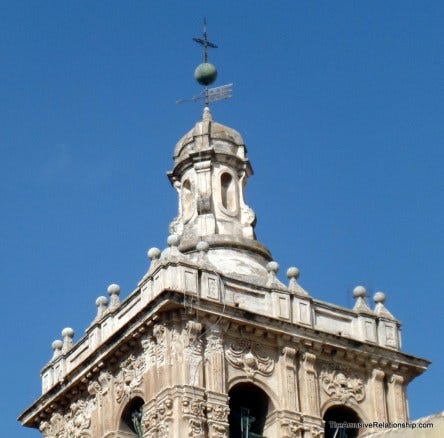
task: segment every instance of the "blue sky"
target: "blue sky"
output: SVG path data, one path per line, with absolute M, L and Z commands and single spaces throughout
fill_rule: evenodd
M 105 294 L 108 283 L 120 283 L 123 298 L 133 290 L 148 267 L 146 249 L 166 246 L 168 224 L 176 214 L 177 199 L 164 173 L 172 168 L 172 154 L 175 143 L 202 115 L 199 103 L 175 104 L 176 99 L 190 97 L 201 91 L 193 79 L 194 68 L 201 60 L 201 51 L 190 38 L 201 35 L 203 15 L 208 18 L 210 38 L 220 46 L 209 55 L 220 71 L 217 85 L 234 82 L 234 98 L 213 106 L 213 118 L 242 132 L 255 173 L 247 188 L 247 200 L 258 216 L 257 234 L 281 265 L 280 278 L 284 280 L 286 268 L 294 264 L 301 269 L 300 281 L 313 297 L 352 308 L 352 287 L 363 283 L 372 295 L 377 289 L 387 293 L 386 307 L 403 323 L 403 351 L 432 360 L 430 369 L 410 385 L 409 396 L 412 419 L 442 410 L 443 377 L 442 282 L 443 249 L 444 69 L 444 3 L 437 1 L 284 1 L 278 2 L 118 1 L 13 1 L 0 2 L 0 54 L 0 167 L 0 248 L 2 303 L 0 309 L 3 388 L 0 409 L 4 437 L 38 437 L 38 432 L 20 427 L 15 418 L 40 395 L 40 368 L 51 358 L 51 343 L 65 326 L 72 326 L 78 340 L 95 315 L 95 297 Z

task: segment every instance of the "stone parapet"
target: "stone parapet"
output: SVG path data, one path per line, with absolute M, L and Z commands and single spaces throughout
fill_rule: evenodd
M 191 310 L 201 300 L 215 303 L 287 323 L 297 328 L 303 327 L 339 337 L 398 351 L 400 347 L 400 321 L 371 313 L 365 313 L 329 304 L 312 298 L 307 294 L 296 293 L 288 288 L 273 284 L 269 286 L 261 286 L 228 277 L 190 262 L 174 259 L 158 261 L 155 268 L 142 280 L 137 289 L 117 306 L 109 308 L 87 328 L 86 333 L 80 340 L 54 355 L 52 360 L 42 369 L 42 392 L 46 392 L 72 372 L 90 356 L 95 354 L 97 350 L 141 312 L 147 305 L 165 292 L 175 292 L 183 295 L 183 305 Z

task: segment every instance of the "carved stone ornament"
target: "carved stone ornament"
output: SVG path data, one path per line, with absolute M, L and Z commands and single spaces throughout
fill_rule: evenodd
M 210 434 L 209 433 L 210 438 L 224 438 L 228 437 L 228 423 L 229 407 L 224 404 L 212 403 L 208 402 L 206 409 L 209 430 Z
M 282 438 L 299 438 L 302 434 L 304 430 L 308 429 L 301 424 L 295 421 L 284 421 L 281 423 L 282 429 Z
M 107 371 L 102 371 L 96 380 L 91 381 L 88 387 L 88 393 L 94 396 L 100 405 L 101 401 L 104 395 L 106 395 L 108 391 L 111 384 L 112 378 L 112 374 Z
M 145 370 L 145 361 L 143 357 L 137 357 L 132 355 L 122 362 L 120 370 L 117 375 L 115 382 L 116 400 L 119 404 L 125 399 L 130 397 L 134 389 L 141 384 L 143 374 Z
M 152 408 L 144 412 L 142 419 L 143 426 L 145 431 L 144 438 L 165 438 L 169 436 L 169 423 L 172 419 L 173 409 L 173 401 L 171 398 L 167 398 L 155 404 Z
M 96 406 L 95 400 L 91 399 L 87 400 L 81 399 L 71 404 L 68 412 L 64 415 L 57 413 L 53 414 L 49 422 L 45 421 L 40 424 L 40 430 L 43 434 L 45 438 L 91 438 L 91 434 L 89 430 L 91 422 L 91 415 Z
M 341 370 L 329 369 L 323 369 L 320 374 L 320 378 L 321 386 L 325 393 L 333 399 L 339 400 L 342 404 L 343 403 L 350 399 L 354 399 L 357 402 L 361 402 L 365 397 L 365 390 L 363 382 L 361 378 L 351 371 L 347 371 L 345 375 Z
M 192 438 L 204 438 L 204 434 L 205 430 L 204 426 L 205 416 L 205 412 L 206 404 L 202 399 L 198 398 L 183 397 L 182 402 L 182 410 L 184 417 L 188 419 L 189 425 L 189 431 L 188 436 Z
M 224 422 L 228 422 L 229 409 L 230 408 L 226 405 L 211 403 L 207 403 L 207 418 L 213 420 L 213 421 Z
M 229 363 L 236 368 L 241 369 L 250 377 L 254 376 L 255 372 L 265 376 L 270 376 L 274 369 L 275 364 L 274 360 L 265 353 L 261 345 L 247 340 L 234 340 L 230 345 L 226 353 L 226 357 Z
M 205 354 L 206 356 L 210 355 L 214 353 L 218 353 L 223 351 L 223 337 L 222 330 L 219 326 L 214 326 L 209 328 L 206 338 L 206 345 Z
M 166 342 L 166 338 L 167 330 L 164 324 L 156 324 L 153 329 L 153 334 L 156 340 L 156 362 L 159 367 L 165 364 L 165 361 L 167 357 L 166 351 L 167 349 Z

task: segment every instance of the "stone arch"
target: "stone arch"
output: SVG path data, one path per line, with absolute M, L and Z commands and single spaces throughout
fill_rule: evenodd
M 324 426 L 324 438 L 357 438 L 363 433 L 364 429 L 354 428 L 342 428 L 338 425 L 345 423 L 363 423 L 363 418 L 357 411 L 357 410 L 351 407 L 346 404 L 330 403 L 330 406 L 326 408 L 323 414 Z
M 229 438 L 242 438 L 248 436 L 262 437 L 269 421 L 270 415 L 274 410 L 274 406 L 272 401 L 268 394 L 259 386 L 249 380 L 239 382 L 232 386 L 228 393 L 229 397 L 229 405 L 230 411 L 228 419 L 230 427 Z M 247 432 L 251 434 L 247 436 Z
M 335 400 L 330 399 L 323 403 L 320 410 L 322 418 L 327 411 L 331 408 L 339 406 L 343 406 L 355 412 L 361 420 L 363 422 L 368 422 L 369 420 L 366 414 L 357 403 L 352 402 L 350 399 L 342 402 Z
M 243 375 L 244 376 L 239 376 L 229 379 L 228 384 L 228 389 L 231 390 L 235 386 L 241 383 L 251 383 L 258 387 L 265 392 L 271 401 L 271 405 L 273 409 L 279 408 L 279 397 L 263 378 L 259 375 L 255 375 L 254 380 Z
M 136 396 L 129 400 L 126 404 L 121 412 L 119 419 L 119 423 L 118 428 L 119 436 L 131 438 L 137 438 L 142 437 L 142 431 L 141 427 L 142 419 L 142 410 L 145 403 L 143 399 L 139 396 Z

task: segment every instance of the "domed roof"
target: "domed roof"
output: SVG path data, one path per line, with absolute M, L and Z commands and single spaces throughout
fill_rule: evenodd
M 213 121 L 211 113 L 208 107 L 205 107 L 202 118 L 186 135 L 185 134 L 176 145 L 174 153 L 174 159 L 176 164 L 185 159 L 192 153 L 208 149 L 212 149 L 217 153 L 222 153 L 236 156 L 241 159 L 245 159 L 246 149 L 244 142 L 240 134 L 234 129 Z

